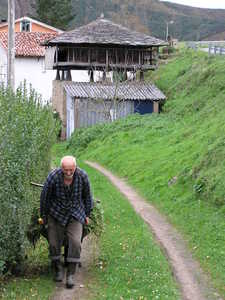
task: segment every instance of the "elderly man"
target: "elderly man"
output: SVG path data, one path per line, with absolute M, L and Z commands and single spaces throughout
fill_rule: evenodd
M 50 172 L 44 185 L 40 199 L 40 214 L 44 224 L 48 224 L 48 236 L 50 256 L 55 273 L 55 281 L 62 281 L 64 276 L 61 261 L 61 249 L 65 236 L 68 240 L 68 254 L 67 259 L 68 265 L 66 277 L 66 282 L 67 288 L 72 288 L 74 285 L 74 277 L 77 265 L 80 261 L 81 243 L 83 224 L 88 224 L 91 211 L 93 206 L 93 203 L 88 176 L 84 171 L 76 166 L 76 159 L 72 156 L 64 156 L 61 161 L 61 168 L 58 168 Z

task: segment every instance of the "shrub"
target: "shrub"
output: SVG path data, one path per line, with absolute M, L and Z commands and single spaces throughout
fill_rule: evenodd
M 41 180 L 45 176 L 49 169 L 50 153 L 50 148 L 55 139 L 57 127 L 52 114 L 51 109 L 47 106 L 42 106 L 40 100 L 33 90 L 26 91 L 26 86 L 19 88 L 15 94 L 9 89 L 0 88 L 0 171 L 1 175 L 0 180 L 0 228 L 1 232 L 0 247 L 0 274 L 7 271 L 13 271 L 18 268 L 24 260 L 25 252 L 28 243 L 25 237 L 25 233 L 35 201 L 30 184 L 31 180 Z

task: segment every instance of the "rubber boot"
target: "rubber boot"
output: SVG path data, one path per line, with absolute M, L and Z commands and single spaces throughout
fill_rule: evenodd
M 63 280 L 64 275 L 63 268 L 63 267 L 60 260 L 55 260 L 57 261 L 53 261 L 54 276 L 54 280 L 57 282 L 62 282 Z
M 66 279 L 66 284 L 67 288 L 73 288 L 75 284 L 75 276 L 76 268 L 77 264 L 75 263 L 73 263 L 69 262 L 68 265 Z

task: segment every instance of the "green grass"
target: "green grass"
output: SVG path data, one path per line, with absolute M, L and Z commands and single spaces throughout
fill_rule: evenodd
M 94 193 L 94 197 L 100 198 L 104 209 L 105 226 L 105 230 L 99 241 L 100 253 L 96 266 L 92 271 L 92 275 L 96 280 L 98 284 L 92 284 L 91 288 L 96 294 L 95 300 L 104 299 L 108 299 L 112 300 L 121 299 L 163 299 L 169 299 L 174 300 L 179 298 L 176 285 L 166 259 L 154 241 L 147 226 L 139 216 L 137 216 L 133 209 L 125 198 L 109 183 L 107 179 L 91 168 L 84 166 L 89 175 Z
M 167 101 L 163 109 L 163 113 L 159 115 L 131 116 L 123 120 L 117 121 L 112 124 L 98 125 L 92 128 L 78 130 L 69 142 L 67 151 L 76 155 L 81 159 L 87 159 L 99 162 L 117 174 L 127 179 L 129 183 L 135 187 L 146 200 L 154 203 L 185 236 L 194 255 L 200 262 L 206 273 L 210 274 L 215 287 L 220 291 L 221 295 L 225 298 L 225 253 L 224 249 L 225 241 L 225 179 L 225 124 L 224 120 L 225 112 L 225 63 L 224 58 L 191 51 L 180 51 L 178 56 L 149 76 L 168 97 Z
M 42 239 L 36 244 L 36 249 L 30 248 L 27 254 L 27 259 L 24 266 L 24 269 L 21 275 L 17 277 L 6 277 L 0 281 L 0 299 L 11 300 L 28 300 L 32 299 L 37 300 L 48 300 L 54 291 L 55 285 L 52 279 L 52 276 L 50 270 L 48 255 L 48 248 L 46 240 Z

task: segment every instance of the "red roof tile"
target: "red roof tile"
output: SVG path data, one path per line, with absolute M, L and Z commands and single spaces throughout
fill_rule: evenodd
M 40 45 L 42 44 L 42 43 L 55 37 L 58 33 L 51 33 L 31 32 L 19 32 L 15 33 L 15 43 L 16 51 L 15 55 L 17 56 L 30 57 L 41 57 L 45 55 L 45 47 Z M 0 43 L 6 50 L 8 46 L 8 33 L 6 32 L 0 32 Z

